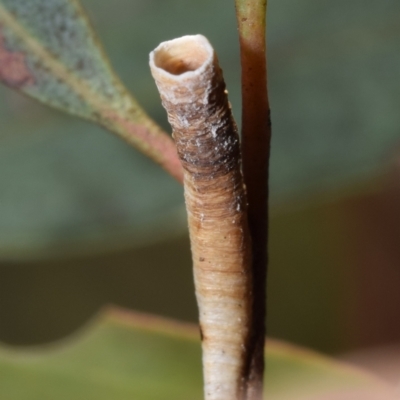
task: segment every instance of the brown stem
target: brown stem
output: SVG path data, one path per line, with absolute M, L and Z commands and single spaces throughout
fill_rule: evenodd
M 271 130 L 270 113 L 267 90 L 266 43 L 265 35 L 266 0 L 236 0 L 237 16 L 240 40 L 242 76 L 242 146 L 243 168 L 249 203 L 249 226 L 253 243 L 253 250 L 254 304 L 253 308 L 254 318 L 252 331 L 254 336 L 252 341 L 254 345 L 248 363 L 250 378 L 249 399 L 261 399 L 264 367 L 264 347 L 266 328 L 266 289 L 267 267 L 268 211 L 268 173 Z
M 248 381 L 247 370 L 248 350 L 253 347 L 251 343 L 252 307 L 251 244 L 248 230 L 247 201 L 240 165 L 240 147 L 236 125 L 233 119 L 222 74 L 215 53 L 208 41 L 202 35 L 184 37 L 163 43 L 151 54 L 150 65 L 170 122 L 173 128 L 177 148 L 184 170 L 184 185 L 193 260 L 196 294 L 199 307 L 203 354 L 203 363 L 206 400 L 245 400 Z

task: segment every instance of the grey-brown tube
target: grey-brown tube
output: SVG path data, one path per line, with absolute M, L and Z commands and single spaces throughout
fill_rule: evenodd
M 236 125 L 233 119 L 222 74 L 215 52 L 206 38 L 200 35 L 183 37 L 160 44 L 150 55 L 150 67 L 160 93 L 163 105 L 167 112 L 180 158 L 184 169 L 184 186 L 193 260 L 196 294 L 199 310 L 202 339 L 205 400 L 242 400 L 246 398 L 247 366 L 252 310 L 251 244 L 248 230 L 246 193 L 240 166 L 240 148 Z

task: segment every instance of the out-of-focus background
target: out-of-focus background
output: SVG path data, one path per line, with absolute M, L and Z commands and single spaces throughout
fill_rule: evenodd
M 398 22 L 399 0 L 380 1 L 270 0 L 268 7 L 268 46 L 269 84 L 273 126 L 271 169 L 271 200 L 268 334 L 330 353 L 398 342 L 400 338 L 400 142 L 400 30 Z M 181 186 L 145 157 L 100 128 L 45 107 L 6 88 L 0 87 L 0 341 L 24 345 L 54 341 L 78 329 L 105 304 L 111 303 L 192 322 L 197 318 Z M 159 42 L 186 34 L 203 33 L 216 47 L 225 75 L 234 113 L 240 125 L 240 78 L 238 45 L 233 0 L 83 0 L 82 2 L 117 73 L 150 115 L 169 131 L 166 118 L 148 68 L 148 54 Z

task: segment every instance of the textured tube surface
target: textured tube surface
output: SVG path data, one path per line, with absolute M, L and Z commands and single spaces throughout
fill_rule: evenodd
M 246 398 L 247 370 L 249 340 L 252 315 L 251 246 L 248 229 L 246 195 L 240 165 L 240 146 L 236 125 L 233 119 L 222 74 L 215 52 L 205 37 L 198 35 L 184 37 L 160 44 L 150 55 L 150 66 L 170 122 L 177 148 L 184 170 L 184 186 L 193 260 L 195 284 L 202 338 L 205 396 L 206 400 L 241 400 Z

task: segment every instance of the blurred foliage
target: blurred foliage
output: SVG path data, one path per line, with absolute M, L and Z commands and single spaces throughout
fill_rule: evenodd
M 268 35 L 269 81 L 273 123 L 273 136 L 271 166 L 271 196 L 274 204 L 362 179 L 377 172 L 396 145 L 400 118 L 396 108 L 400 96 L 399 53 L 395 51 L 400 35 L 395 17 L 400 10 L 400 2 L 393 0 L 366 4 L 360 0 L 349 3 L 344 0 L 335 2 L 308 0 L 298 5 L 287 0 L 269 3 Z M 74 249 L 84 240 L 84 247 L 99 241 L 110 246 L 128 241 L 132 244 L 142 236 L 151 239 L 143 230 L 156 232 L 159 220 L 161 235 L 167 225 L 183 230 L 184 222 L 173 222 L 182 203 L 181 188 L 159 168 L 138 153 L 96 127 L 44 108 L 24 99 L 5 88 L 0 88 L 0 116 L 2 124 L 0 135 L 0 183 L 2 188 L 0 214 L 0 253 L 5 257 L 24 257 L 65 248 Z M 223 67 L 236 117 L 240 116 L 238 47 L 233 3 L 229 0 L 193 2 L 179 0 L 157 1 L 142 0 L 111 2 L 107 0 L 84 0 L 83 3 L 118 74 L 148 112 L 167 129 L 166 119 L 147 65 L 148 54 L 160 41 L 188 33 L 202 33 L 209 37 L 217 51 Z M 83 112 L 85 107 L 78 107 L 77 113 Z
M 125 400 L 129 398 L 144 400 L 165 400 L 202 399 L 202 389 L 199 335 L 196 326 L 182 324 L 144 315 L 132 314 L 122 310 L 114 309 L 102 314 L 89 328 L 60 345 L 53 345 L 47 349 L 24 351 L 3 347 L 0 352 L 0 395 L 8 400 L 71 400 Z M 383 399 L 385 386 L 371 376 L 311 352 L 275 341 L 269 341 L 266 352 L 267 363 L 266 384 L 269 400 L 295 399 L 299 396 L 320 395 L 346 389 L 369 388 L 379 387 Z

